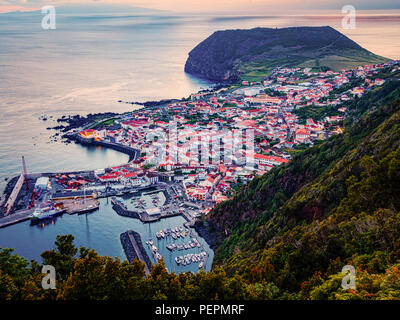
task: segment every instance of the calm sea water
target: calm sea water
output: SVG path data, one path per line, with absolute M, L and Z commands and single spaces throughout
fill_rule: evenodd
M 139 101 L 186 97 L 191 93 L 210 86 L 209 82 L 184 74 L 184 64 L 189 51 L 197 44 L 216 30 L 240 28 L 331 25 L 374 53 L 394 59 L 400 59 L 400 11 L 374 13 L 366 12 L 358 14 L 357 27 L 353 30 L 342 30 L 340 13 L 329 12 L 311 16 L 231 16 L 171 15 L 89 16 L 57 15 L 57 30 L 45 31 L 41 29 L 42 15 L 37 13 L 0 15 L 0 192 L 6 184 L 5 178 L 19 174 L 22 169 L 20 157 L 25 156 L 29 172 L 58 171 L 101 168 L 127 162 L 127 156 L 113 151 L 100 148 L 88 148 L 73 144 L 67 145 L 57 142 L 51 142 L 49 138 L 54 132 L 45 128 L 57 125 L 55 119 L 66 114 L 84 114 L 109 111 L 122 112 L 132 110 L 130 105 L 117 103 L 118 100 Z M 28 258 L 39 259 L 39 254 L 52 247 L 57 234 L 74 233 L 76 244 L 96 249 L 99 253 L 124 258 L 118 235 L 130 228 L 142 233 L 144 240 L 150 236 L 150 228 L 159 228 L 117 216 L 106 203 L 102 203 L 101 211 L 85 216 L 62 216 L 53 224 L 42 227 L 32 226 L 27 222 L 0 230 L 0 247 L 16 247 L 16 252 Z M 180 223 L 179 218 L 173 218 L 158 223 L 164 225 Z M 47 115 L 48 121 L 38 120 L 41 115 Z

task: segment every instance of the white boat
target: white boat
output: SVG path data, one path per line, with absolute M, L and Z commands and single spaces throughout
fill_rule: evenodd
M 162 259 L 162 255 L 157 252 L 156 254 L 155 252 L 155 259 L 158 260 Z
M 33 213 L 28 217 L 31 219 L 39 219 L 37 220 L 43 219 L 50 218 L 65 211 L 65 209 L 57 209 L 53 207 L 47 207 L 45 208 L 36 208 Z

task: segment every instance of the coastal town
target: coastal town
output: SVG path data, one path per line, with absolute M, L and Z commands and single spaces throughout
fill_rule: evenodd
M 214 205 L 227 200 L 244 184 L 255 176 L 264 174 L 276 166 L 287 163 L 294 154 L 332 136 L 343 132 L 343 121 L 347 115 L 345 103 L 355 97 L 360 97 L 377 86 L 381 86 L 386 81 L 375 76 L 382 70 L 399 71 L 399 61 L 393 61 L 388 63 L 377 65 L 368 65 L 341 72 L 314 72 L 309 68 L 277 68 L 261 83 L 243 81 L 240 85 L 217 91 L 208 91 L 191 95 L 189 99 L 155 108 L 141 109 L 105 121 L 95 129 L 78 130 L 69 133 L 78 136 L 79 141 L 89 143 L 113 143 L 141 151 L 140 155 L 128 164 L 103 170 L 95 171 L 95 178 L 104 185 L 110 184 L 119 189 L 151 185 L 161 182 L 175 184 L 180 191 L 173 196 L 198 205 L 198 215 L 207 214 Z M 318 110 L 317 117 L 304 117 L 309 109 Z
M 84 144 L 92 144 L 114 149 L 128 154 L 130 158 L 128 163 L 117 166 L 82 172 L 28 174 L 25 169 L 21 176 L 12 179 L 1 200 L 2 215 L 0 222 L 0 228 L 29 219 L 40 219 L 63 213 L 83 213 L 96 210 L 99 206 L 99 198 L 111 198 L 114 211 L 120 215 L 138 219 L 146 224 L 177 215 L 183 216 L 186 221 L 184 226 L 160 230 L 154 239 L 144 239 L 157 262 L 162 256 L 158 252 L 157 241 L 167 238 L 174 240 L 188 236 L 192 240 L 185 242 L 164 244 L 169 251 L 199 248 L 199 252 L 191 253 L 175 258 L 176 264 L 200 263 L 199 268 L 205 267 L 208 254 L 191 230 L 197 219 L 207 215 L 214 206 L 233 197 L 236 191 L 256 176 L 261 176 L 276 167 L 287 163 L 298 153 L 333 136 L 344 132 L 344 122 L 348 113 L 347 102 L 358 98 L 384 83 L 380 75 L 399 72 L 400 61 L 393 61 L 382 64 L 363 66 L 339 72 L 315 70 L 308 68 L 276 68 L 261 82 L 243 81 L 239 84 L 227 86 L 217 90 L 205 90 L 178 101 L 140 109 L 107 118 L 100 118 L 95 122 L 67 132 L 63 137 Z M 126 236 L 124 241 L 131 241 L 129 251 L 132 258 L 146 254 L 142 244 L 137 244 L 134 236 Z

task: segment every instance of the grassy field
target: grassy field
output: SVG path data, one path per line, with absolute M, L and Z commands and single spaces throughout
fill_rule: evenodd
M 309 67 L 315 70 L 329 69 L 335 71 L 340 71 L 344 69 L 349 69 L 368 64 L 375 64 L 388 61 L 389 59 L 369 53 L 363 53 L 347 50 L 334 55 L 330 55 L 314 58 L 298 56 L 284 57 L 279 57 L 260 60 L 242 64 L 238 63 L 236 67 L 240 74 L 241 80 L 254 81 L 260 81 L 270 74 L 273 69 L 279 66 L 284 67 L 298 67 L 305 68 Z
M 118 118 L 111 118 L 113 119 L 108 119 L 101 121 L 101 120 L 97 122 L 96 122 L 92 125 L 88 128 L 91 129 L 96 129 L 100 127 L 105 126 L 112 125 L 115 121 Z

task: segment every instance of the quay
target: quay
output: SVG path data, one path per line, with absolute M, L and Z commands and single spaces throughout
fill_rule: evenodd
M 99 201 L 96 199 L 79 199 L 75 200 L 66 200 L 62 202 L 65 209 L 68 214 L 85 213 L 97 210 L 99 207 Z
M 2 228 L 15 224 L 28 220 L 29 220 L 29 215 L 33 213 L 34 209 L 29 209 L 31 210 L 22 210 L 6 216 L 1 218 L 0 219 L 0 228 Z

